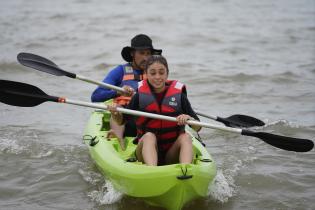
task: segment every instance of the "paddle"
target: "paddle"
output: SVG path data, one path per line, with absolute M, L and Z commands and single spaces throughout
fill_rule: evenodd
M 98 82 L 87 78 L 83 76 L 68 72 L 60 68 L 53 62 L 43 57 L 34 54 L 28 53 L 19 53 L 17 57 L 18 60 L 21 64 L 34 69 L 58 76 L 66 76 L 72 78 L 77 79 L 94 84 L 107 88 L 122 92 L 126 92 L 123 88 L 108 84 L 102 82 Z M 262 126 L 266 124 L 260 120 L 250 116 L 242 115 L 233 115 L 227 118 L 223 118 L 209 115 L 197 111 L 196 113 L 201 116 L 209 118 L 225 124 L 226 126 L 233 127 L 245 127 Z
M 238 114 L 230 116 L 231 117 L 224 118 L 216 116 L 212 116 L 208 114 L 203 113 L 199 111 L 196 111 L 196 115 L 197 114 L 204 117 L 209 118 L 222 123 L 229 127 L 242 127 L 246 128 L 256 126 L 264 126 L 265 124 L 264 122 L 256 118 L 250 116 Z
M 17 82 L 4 80 L 0 80 L 0 102 L 10 105 L 24 107 L 32 107 L 48 101 L 62 103 L 66 103 L 80 106 L 89 107 L 100 109 L 107 110 L 107 106 L 103 104 L 98 104 L 67 99 L 66 98 L 47 95 L 47 94 L 37 87 L 28 84 Z M 300 152 L 306 152 L 312 150 L 315 144 L 311 140 L 282 136 L 264 132 L 257 132 L 243 129 L 226 127 L 224 126 L 214 125 L 197 121 L 189 120 L 186 124 L 199 126 L 231 132 L 240 134 L 245 136 L 249 136 L 256 137 L 273 146 L 284 150 Z M 116 111 L 126 114 L 138 116 L 142 116 L 157 119 L 171 121 L 176 121 L 176 118 L 167 116 L 132 110 L 118 107 Z
M 19 53 L 17 56 L 17 60 L 23 65 L 34 69 L 54 75 L 59 76 L 65 76 L 70 78 L 77 79 L 90 83 L 98 85 L 102 87 L 112 89 L 118 91 L 124 92 L 123 88 L 112 85 L 105 83 L 95 81 L 87 78 L 81 75 L 76 74 L 69 72 L 66 71 L 58 67 L 56 64 L 49 60 L 43 57 L 34 54 L 28 53 Z

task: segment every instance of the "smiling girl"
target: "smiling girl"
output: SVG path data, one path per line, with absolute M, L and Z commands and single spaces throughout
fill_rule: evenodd
M 130 109 L 170 116 L 176 117 L 177 122 L 173 122 L 141 117 L 136 117 L 137 134 L 136 141 L 138 144 L 136 154 L 138 160 L 148 165 L 158 165 L 178 163 L 191 163 L 193 157 L 192 140 L 189 134 L 185 132 L 185 126 L 188 120 L 200 120 L 192 109 L 186 94 L 186 89 L 183 84 L 175 80 L 167 80 L 169 72 L 167 61 L 162 55 L 154 55 L 148 58 L 145 69 L 147 76 L 147 80 L 144 80 L 139 83 L 138 91 L 133 97 L 127 108 Z M 116 112 L 116 104 L 109 107 L 113 117 L 118 124 L 123 124 L 129 116 Z M 200 130 L 200 126 L 191 126 L 196 131 Z

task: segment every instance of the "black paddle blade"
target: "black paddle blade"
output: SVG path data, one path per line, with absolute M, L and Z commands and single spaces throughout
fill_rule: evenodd
M 31 107 L 36 106 L 42 103 L 47 101 L 51 101 L 58 102 L 58 97 L 50 96 L 45 93 L 40 89 L 34 86 L 28 84 L 17 82 L 5 80 L 0 80 L 0 101 L 3 103 L 10 105 L 24 107 Z
M 265 142 L 275 147 L 285 150 L 289 151 L 302 152 L 307 152 L 313 149 L 314 145 L 313 141 L 307 139 L 303 139 L 290 137 L 282 136 L 269 133 L 261 132 L 255 132 L 247 130 L 242 130 L 242 135 L 251 136 L 256 137 L 261 139 Z
M 237 114 L 226 118 L 217 117 L 217 121 L 224 123 L 226 126 L 231 127 L 243 127 L 245 128 L 259 126 L 264 126 L 265 124 L 264 122 L 260 120 L 250 116 Z
M 34 54 L 28 53 L 19 53 L 17 56 L 17 60 L 23 65 L 34 69 L 48 73 L 53 75 L 60 76 L 65 76 L 73 78 L 76 78 L 76 75 L 72 73 L 68 72 L 65 71 L 59 68 L 56 64 L 49 60 L 45 58 Z

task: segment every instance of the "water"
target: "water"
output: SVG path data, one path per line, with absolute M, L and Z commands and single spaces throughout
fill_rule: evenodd
M 120 53 L 122 47 L 129 45 L 131 37 L 139 33 L 151 35 L 155 48 L 162 48 L 170 66 L 170 77 L 186 83 L 191 104 L 202 112 L 223 117 L 235 114 L 246 114 L 264 120 L 268 125 L 257 129 L 283 135 L 311 139 L 315 138 L 315 1 L 309 0 L 247 1 L 243 0 L 153 1 L 127 1 L 73 0 L 65 1 L 13 0 L 0 2 L 0 78 L 28 83 L 39 87 L 50 95 L 63 96 L 73 99 L 88 101 L 95 86 L 68 78 L 53 76 L 24 67 L 16 62 L 16 55 L 20 52 L 31 52 L 49 58 L 62 68 L 100 81 L 110 69 L 123 62 Z M 95 167 L 82 140 L 83 131 L 91 110 L 87 108 L 56 104 L 48 102 L 33 108 L 14 107 L 0 104 L 0 209 L 122 209 L 155 209 L 136 199 L 124 196 L 114 190 L 110 183 L 104 179 Z M 191 202 L 185 209 L 312 209 L 315 194 L 314 151 L 303 153 L 288 152 L 273 147 L 258 139 L 204 128 L 201 134 L 218 166 L 218 173 L 214 185 L 209 187 L 209 197 Z

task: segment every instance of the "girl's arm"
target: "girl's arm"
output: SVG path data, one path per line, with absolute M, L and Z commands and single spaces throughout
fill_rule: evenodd
M 186 120 L 193 120 L 200 121 L 200 120 L 197 115 L 192 108 L 190 103 L 188 99 L 186 94 L 182 94 L 181 100 L 183 112 L 184 114 L 189 116 L 190 117 Z M 196 132 L 200 131 L 201 127 L 199 126 L 193 125 L 191 126 Z

